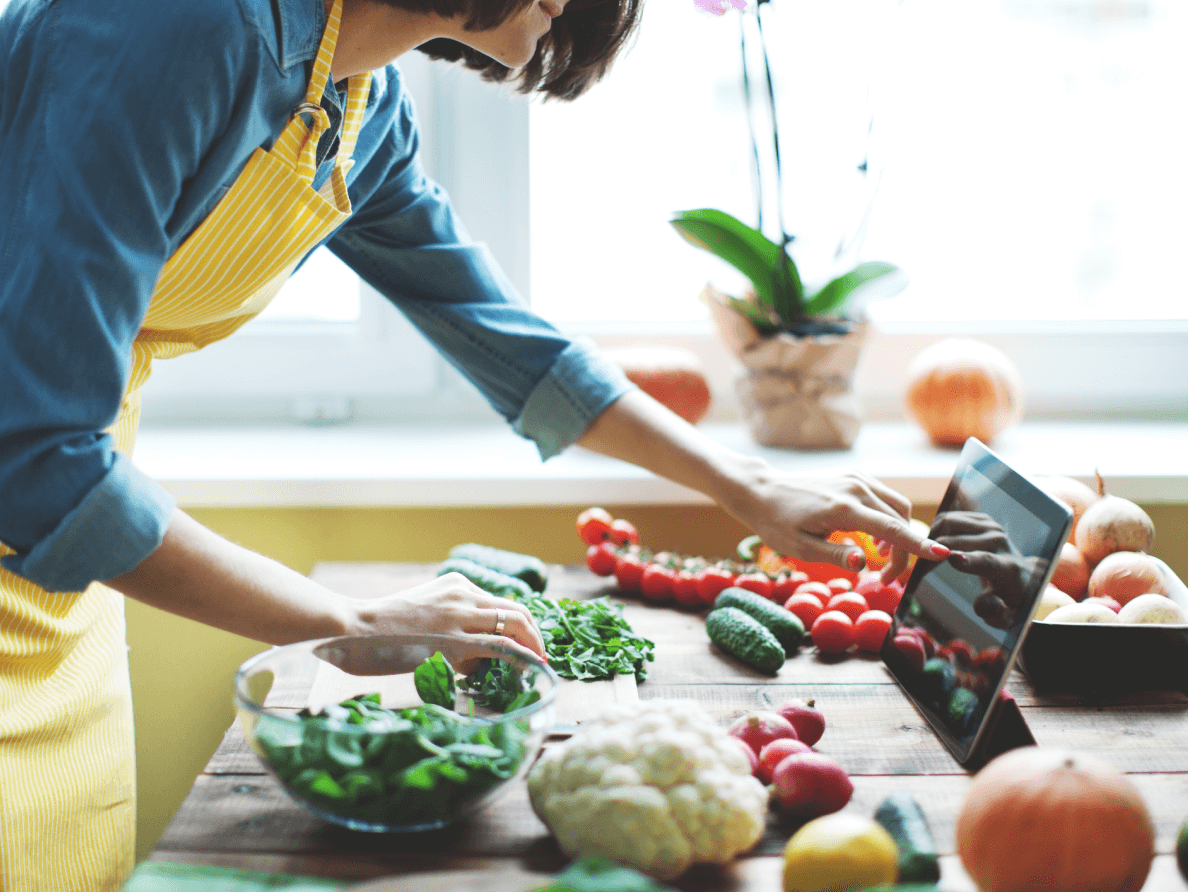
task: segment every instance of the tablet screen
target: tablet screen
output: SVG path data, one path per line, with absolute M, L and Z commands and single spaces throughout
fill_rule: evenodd
M 948 546 L 954 554 L 944 562 L 917 561 L 880 654 L 886 665 L 957 759 L 964 764 L 973 754 L 1037 603 L 1071 527 L 1072 512 L 1021 476 L 976 439 L 969 439 L 962 450 L 957 467 L 931 527 L 930 537 Z

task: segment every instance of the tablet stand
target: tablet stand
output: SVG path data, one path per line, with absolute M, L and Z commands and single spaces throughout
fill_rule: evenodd
M 992 707 L 993 713 L 989 720 L 989 724 L 978 746 L 964 764 L 969 769 L 977 771 L 993 758 L 1009 750 L 1025 746 L 1036 745 L 1036 741 L 1030 731 L 1014 698 L 1004 688 Z

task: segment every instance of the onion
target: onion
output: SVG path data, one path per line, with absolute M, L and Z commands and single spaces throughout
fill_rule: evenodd
M 1034 483 L 1047 494 L 1068 506 L 1073 514 L 1073 524 L 1068 541 L 1073 541 L 1077 524 L 1086 509 L 1099 498 L 1099 494 L 1086 484 L 1074 478 L 1065 476 L 1042 476 L 1034 478 Z
M 1147 594 L 1170 595 L 1159 563 L 1143 552 L 1118 551 L 1107 555 L 1097 564 L 1089 578 L 1088 594 L 1093 597 L 1111 597 L 1123 606 L 1140 595 Z
M 1051 585 L 1070 596 L 1075 600 L 1080 600 L 1085 596 L 1090 576 L 1089 566 L 1081 552 L 1072 544 L 1066 542 L 1062 548 L 1050 581 Z
M 1155 531 L 1151 519 L 1141 507 L 1131 501 L 1105 493 L 1103 480 L 1098 474 L 1098 487 L 1101 494 L 1083 513 L 1077 525 L 1075 536 L 1075 544 L 1090 565 L 1095 565 L 1110 553 L 1121 551 L 1149 552 L 1153 544 Z

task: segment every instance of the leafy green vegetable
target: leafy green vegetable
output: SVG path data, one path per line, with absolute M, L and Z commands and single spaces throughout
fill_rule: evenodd
M 584 601 L 569 599 L 554 600 L 532 591 L 518 579 L 455 557 L 449 559 L 439 567 L 439 574 L 452 571 L 463 572 L 472 582 L 490 593 L 524 604 L 534 617 L 542 635 L 549 664 L 560 676 L 571 679 L 596 680 L 612 678 L 617 674 L 634 673 L 640 683 L 647 677 L 646 663 L 654 659 L 654 642 L 637 634 L 622 616 L 622 606 L 611 604 L 605 597 Z
M 461 680 L 459 687 L 464 691 L 471 693 L 476 704 L 501 713 L 511 712 L 540 700 L 540 692 L 526 684 L 520 669 L 512 663 L 484 658 L 475 671 Z
M 583 601 L 571 599 L 550 600 L 536 596 L 526 605 L 536 619 L 543 639 L 550 664 L 561 677 L 585 680 L 609 679 L 619 674 L 634 673 L 638 682 L 645 681 L 647 674 L 646 663 L 654 659 L 654 642 L 637 634 L 623 618 L 621 605 L 613 605 L 604 597 Z
M 447 824 L 461 806 L 514 775 L 528 753 L 529 723 L 525 720 L 497 722 L 460 715 L 436 703 L 398 710 L 383 709 L 376 694 L 344 701 L 316 715 L 302 709 L 299 723 L 269 714 L 259 717 L 253 741 L 256 749 L 296 797 L 337 816 L 388 825 Z M 433 692 L 437 692 L 441 664 L 432 658 L 426 662 L 434 674 Z
M 564 870 L 547 886 L 537 889 L 532 892 L 672 892 L 670 887 L 659 885 L 651 878 L 635 869 L 621 866 L 599 855 L 590 853 L 580 856 Z
M 451 710 L 455 703 L 455 671 L 441 652 L 436 652 L 414 670 L 414 682 L 418 694 L 424 702 L 434 704 Z

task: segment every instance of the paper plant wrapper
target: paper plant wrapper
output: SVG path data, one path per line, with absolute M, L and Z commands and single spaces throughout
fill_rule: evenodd
M 707 284 L 702 294 L 725 345 L 745 367 L 734 383 L 752 436 L 761 445 L 803 449 L 828 449 L 851 448 L 861 426 L 860 407 L 851 385 L 868 328 L 861 322 L 848 334 L 799 337 L 786 333 L 762 336 L 751 322 L 728 306 L 728 297 Z

